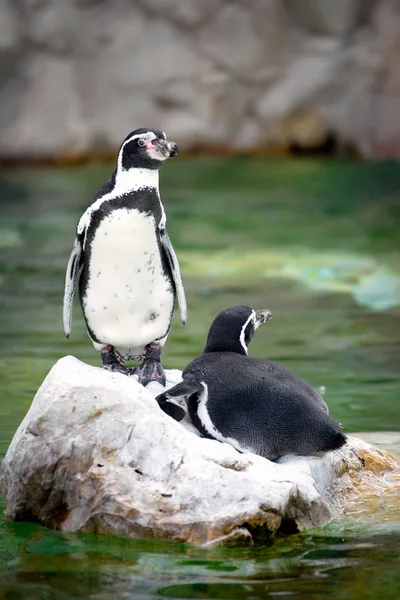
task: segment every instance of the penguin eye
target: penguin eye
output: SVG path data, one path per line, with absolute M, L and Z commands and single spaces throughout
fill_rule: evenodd
M 144 139 L 140 138 L 137 142 L 138 146 L 142 147 L 145 146 L 145 142 Z

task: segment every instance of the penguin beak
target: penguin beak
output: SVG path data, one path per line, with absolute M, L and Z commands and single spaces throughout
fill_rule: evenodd
M 174 142 L 167 142 L 167 146 L 169 151 L 169 157 L 175 157 L 178 153 L 179 152 L 178 145 Z
M 152 139 L 152 144 L 153 148 L 159 159 L 164 159 L 173 157 L 178 154 L 178 146 L 175 142 L 171 141 L 164 140 L 159 138 Z
M 264 309 L 256 311 L 254 323 L 255 330 L 256 329 L 261 325 L 269 321 L 272 317 L 272 313 L 267 309 Z

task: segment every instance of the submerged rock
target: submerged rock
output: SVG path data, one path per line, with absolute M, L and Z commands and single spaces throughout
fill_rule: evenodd
M 89 366 L 72 357 L 64 357 L 54 366 L 46 378 L 12 441 L 0 470 L 0 486 L 6 498 L 6 517 L 11 520 L 36 520 L 51 528 L 66 531 L 83 531 L 202 544 L 224 541 L 231 543 L 248 542 L 273 535 L 279 531 L 290 532 L 325 523 L 347 508 L 361 491 L 366 494 L 393 484 L 393 473 L 399 473 L 399 465 L 394 458 L 362 441 L 350 437 L 343 449 L 317 457 L 287 457 L 278 464 L 252 454 L 241 454 L 229 445 L 201 438 L 191 424 L 185 421 L 178 423 L 163 413 L 154 399 L 161 387 L 144 388 L 133 378 Z M 168 387 L 180 381 L 180 371 L 167 371 Z

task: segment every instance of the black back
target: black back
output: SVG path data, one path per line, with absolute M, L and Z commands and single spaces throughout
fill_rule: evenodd
M 189 413 L 196 427 L 207 437 L 214 437 L 213 433 L 203 425 L 198 415 L 198 406 L 206 385 L 208 397 L 206 407 L 208 415 L 217 431 L 225 438 L 234 439 L 241 448 L 273 460 L 288 454 L 307 455 L 339 448 L 345 443 L 345 437 L 338 422 L 328 415 L 328 408 L 321 396 L 305 381 L 296 376 L 284 366 L 269 360 L 248 357 L 239 337 L 244 326 L 248 322 L 241 339 L 247 346 L 255 332 L 253 320 L 248 318 L 254 312 L 249 306 L 235 306 L 221 312 L 212 323 L 204 352 L 187 366 L 183 372 L 184 381 L 193 392 L 188 394 L 187 401 Z
M 183 372 L 184 380 L 188 377 L 192 380 L 205 382 L 208 389 L 207 411 L 214 426 L 224 437 L 236 439 L 241 447 L 273 460 L 288 454 L 306 455 L 338 448 L 346 441 L 339 424 L 327 414 L 327 407 L 320 395 L 305 381 L 297 377 L 285 367 L 269 360 L 246 357 L 238 353 L 219 352 L 217 353 L 205 353 L 190 363 Z M 197 407 L 199 394 L 193 394 L 188 400 L 188 410 L 195 425 L 206 437 L 213 437 L 203 427 L 197 416 Z

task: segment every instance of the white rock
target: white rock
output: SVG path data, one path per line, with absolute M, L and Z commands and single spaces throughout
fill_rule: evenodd
M 54 366 L 40 388 L 27 414 L 12 440 L 0 472 L 0 486 L 6 498 L 6 518 L 13 520 L 38 520 L 47 526 L 65 531 L 85 531 L 204 544 L 224 540 L 232 543 L 266 537 L 280 530 L 295 530 L 327 522 L 342 509 L 344 498 L 354 493 L 363 471 L 376 486 L 377 475 L 396 466 L 392 457 L 354 438 L 340 451 L 313 458 L 287 457 L 277 464 L 252 454 L 240 454 L 229 445 L 201 438 L 186 426 L 176 422 L 161 411 L 153 397 L 162 389 L 156 384 L 144 389 L 135 379 L 87 365 L 72 357 L 64 357 Z M 177 370 L 168 372 L 168 387 L 179 381 L 182 374 Z M 366 456 L 373 467 L 366 469 Z

